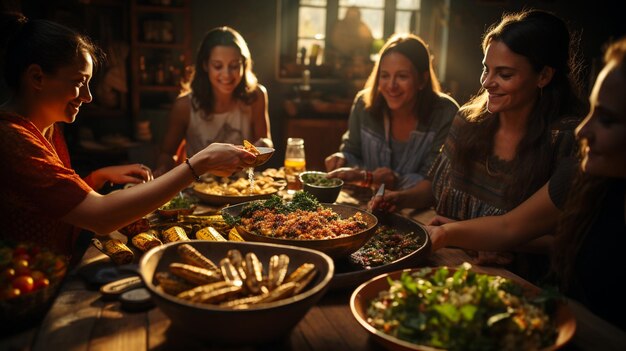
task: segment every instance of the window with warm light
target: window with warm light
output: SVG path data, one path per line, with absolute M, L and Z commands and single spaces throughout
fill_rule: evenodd
M 279 78 L 299 78 L 305 69 L 311 71 L 311 78 L 322 79 L 353 78 L 357 79 L 366 77 L 376 54 L 387 38 L 395 33 L 419 33 L 421 0 L 303 0 L 295 1 L 281 0 L 279 4 Z

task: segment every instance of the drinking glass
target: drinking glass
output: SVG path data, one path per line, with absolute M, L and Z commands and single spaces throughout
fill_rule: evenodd
M 288 138 L 285 156 L 284 166 L 287 183 L 288 194 L 293 194 L 297 190 L 301 189 L 301 185 L 297 175 L 306 170 L 305 152 L 304 145 L 304 139 L 300 138 Z

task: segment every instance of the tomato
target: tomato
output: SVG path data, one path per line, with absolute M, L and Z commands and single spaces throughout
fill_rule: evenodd
M 17 297 L 21 295 L 21 291 L 18 289 L 11 287 L 6 287 L 5 289 L 4 287 L 0 293 L 0 300 L 5 299 L 11 299 Z
M 34 281 L 34 290 L 43 289 L 49 286 L 50 284 L 49 280 L 46 278 L 44 277 L 40 279 Z
M 31 276 L 35 282 L 44 278 L 46 278 L 45 274 L 42 272 L 38 270 L 35 270 L 31 272 Z
M 28 253 L 24 253 L 16 254 L 14 251 L 13 256 L 13 260 L 14 262 L 20 260 L 25 260 L 29 262 L 31 261 L 31 257 Z
M 30 273 L 29 262 L 23 259 L 13 260 L 13 266 L 16 272 L 17 277 L 18 276 L 27 275 Z
M 1 273 L 0 274 L 0 281 L 11 281 L 16 275 L 16 270 L 10 267 L 6 267 L 8 268 L 3 269 Z
M 19 276 L 12 281 L 12 287 L 18 289 L 19 289 L 22 294 L 28 293 L 32 291 L 34 287 L 34 281 L 32 277 L 27 275 L 21 275 L 23 276 Z

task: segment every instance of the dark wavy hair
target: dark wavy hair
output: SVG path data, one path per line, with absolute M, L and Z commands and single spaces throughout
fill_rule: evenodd
M 511 51 L 526 58 L 535 72 L 540 73 L 545 66 L 554 68 L 554 74 L 550 82 L 537 93 L 539 97 L 529 117 L 525 135 L 517 146 L 516 155 L 512 165 L 512 185 L 506 195 L 510 203 L 518 204 L 533 193 L 548 180 L 552 172 L 551 127 L 554 123 L 567 117 L 578 119 L 586 114 L 586 104 L 581 97 L 580 68 L 577 37 L 571 34 L 564 21 L 551 13 L 539 10 L 528 10 L 520 12 L 504 14 L 500 22 L 490 27 L 484 36 L 482 43 L 483 53 L 493 41 L 504 43 Z M 458 131 L 458 144 L 452 155 L 453 160 L 466 174 L 471 171 L 470 162 L 490 158 L 493 148 L 493 139 L 499 125 L 497 116 L 487 111 L 488 93 L 482 86 L 478 93 L 459 110 L 469 123 Z
M 214 106 L 214 101 L 213 90 L 208 75 L 203 66 L 210 57 L 212 49 L 217 46 L 230 46 L 238 49 L 242 57 L 244 74 L 240 83 L 235 89 L 233 93 L 235 97 L 248 104 L 252 103 L 257 97 L 256 92 L 258 81 L 252 70 L 252 61 L 249 49 L 243 38 L 235 29 L 225 26 L 212 29 L 206 33 L 197 53 L 195 67 L 195 72 L 191 84 L 191 88 L 193 92 L 193 102 L 195 107 L 203 109 L 208 113 L 212 111 Z
M 599 214 L 602 206 L 598 206 L 606 196 L 611 182 L 619 181 L 614 178 L 610 178 L 592 175 L 584 173 L 579 169 L 572 185 L 570 195 L 564 204 L 564 211 L 557 230 L 552 257 L 552 272 L 558 280 L 563 291 L 567 291 L 573 282 L 574 272 L 574 262 L 582 245 L 592 226 Z M 607 65 L 613 63 L 617 66 L 622 68 L 622 80 L 626 83 L 626 36 L 609 46 L 605 53 L 604 60 Z
M 380 51 L 379 56 L 365 85 L 366 88 L 370 88 L 369 92 L 364 96 L 365 105 L 374 116 L 383 116 L 384 112 L 388 112 L 389 108 L 383 96 L 378 92 L 380 71 L 380 64 L 383 58 L 389 54 L 394 52 L 399 53 L 406 57 L 412 64 L 421 77 L 424 72 L 428 72 L 427 79 L 423 89 L 416 91 L 416 100 L 414 108 L 414 112 L 418 119 L 419 123 L 428 123 L 438 95 L 441 91 L 440 84 L 435 74 L 431 61 L 431 56 L 426 43 L 418 36 L 411 34 L 396 34 L 389 38 Z
M 87 37 L 63 25 L 47 20 L 30 20 L 19 13 L 0 13 L 0 28 L 2 33 L 2 58 L 1 62 L 6 85 L 14 92 L 19 90 L 21 76 L 31 64 L 38 64 L 45 73 L 51 74 L 73 62 L 78 58 L 82 51 L 86 51 L 91 56 L 95 71 L 104 59 L 104 53 Z

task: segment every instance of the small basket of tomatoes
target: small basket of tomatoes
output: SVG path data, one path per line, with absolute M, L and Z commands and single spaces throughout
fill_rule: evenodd
M 50 306 L 66 273 L 68 262 L 65 256 L 56 254 L 45 248 L 40 247 L 35 244 L 21 243 L 14 244 L 0 241 L 0 324 L 5 325 L 11 325 L 15 327 L 19 327 L 39 321 L 45 314 Z

